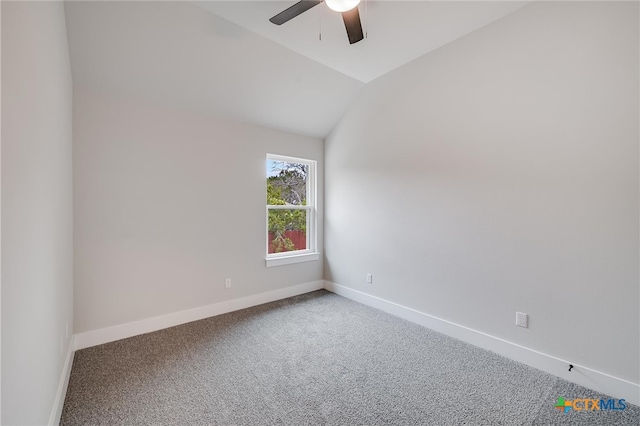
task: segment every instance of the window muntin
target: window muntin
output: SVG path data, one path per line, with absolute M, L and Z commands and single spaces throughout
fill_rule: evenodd
M 315 260 L 318 256 L 303 256 L 309 254 L 316 254 L 316 162 L 311 160 L 268 154 L 266 164 L 266 213 L 267 219 L 266 252 L 267 266 L 273 266 L 285 263 L 275 261 L 270 265 L 269 260 L 289 258 L 294 258 L 298 261 Z

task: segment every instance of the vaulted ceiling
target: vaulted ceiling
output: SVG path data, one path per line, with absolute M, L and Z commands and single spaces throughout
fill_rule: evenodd
M 340 15 L 321 4 L 281 26 L 272 24 L 267 20 L 296 1 L 122 2 L 66 2 L 68 35 L 74 85 L 141 99 L 187 110 L 322 138 L 328 134 L 366 83 L 518 9 L 529 2 L 445 1 L 363 1 L 359 7 L 367 38 L 356 44 L 349 45 Z

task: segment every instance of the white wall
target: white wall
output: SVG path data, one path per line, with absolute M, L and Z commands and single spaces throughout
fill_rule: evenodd
M 566 359 L 631 382 L 639 383 L 639 165 L 639 86 L 638 3 L 536 3 L 405 66 L 369 84 L 326 141 L 325 150 L 325 279 L 562 359 Z M 516 310 L 530 314 L 529 329 L 514 326 Z M 373 273 L 373 285 L 365 283 L 365 273 Z
M 12 425 L 23 424 L 36 425 L 47 424 L 52 413 L 70 339 L 64 328 L 73 321 L 72 214 L 72 87 L 63 3 L 57 2 L 37 3 L 23 2 L 2 2 L 2 156 L 1 160 L 2 326 L 2 424 Z
M 75 332 L 84 332 L 315 281 L 322 280 L 322 261 L 265 268 L 265 187 L 266 153 L 272 153 L 312 159 L 319 162 L 319 182 L 322 183 L 323 144 L 321 140 L 244 124 L 229 122 L 104 95 L 75 87 L 74 99 Z M 224 289 L 224 280 L 229 276 L 232 280 L 232 288 Z M 322 249 L 322 226 L 319 244 Z M 322 196 L 318 205 L 322 212 Z

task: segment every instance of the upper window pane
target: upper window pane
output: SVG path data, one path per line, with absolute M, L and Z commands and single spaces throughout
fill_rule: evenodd
M 299 163 L 273 160 L 269 159 L 267 162 L 267 205 L 307 205 L 307 193 L 308 165 Z

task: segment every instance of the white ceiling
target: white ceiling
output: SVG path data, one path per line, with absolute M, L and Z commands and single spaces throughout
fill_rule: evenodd
M 363 23 L 368 30 L 368 39 L 349 46 L 340 14 L 330 12 L 323 3 L 280 27 L 272 24 L 267 20 L 296 1 L 287 1 L 133 2 L 69 2 L 65 4 L 72 71 L 74 84 L 85 88 L 138 98 L 173 107 L 322 138 L 326 136 L 346 111 L 365 83 L 515 10 L 526 3 L 508 1 L 492 2 L 370 1 L 360 6 Z M 318 41 L 319 17 L 322 13 L 322 41 Z
M 199 6 L 292 50 L 362 82 L 367 83 L 384 74 L 510 13 L 526 5 L 529 1 L 387 1 L 362 0 L 359 7 L 363 28 L 368 35 L 366 39 L 353 45 L 349 45 L 341 15 L 332 11 L 324 4 L 318 5 L 281 26 L 273 25 L 268 19 L 297 2 L 297 0 L 283 1 L 212 1 L 196 2 Z M 323 40 L 318 40 L 321 32 Z

